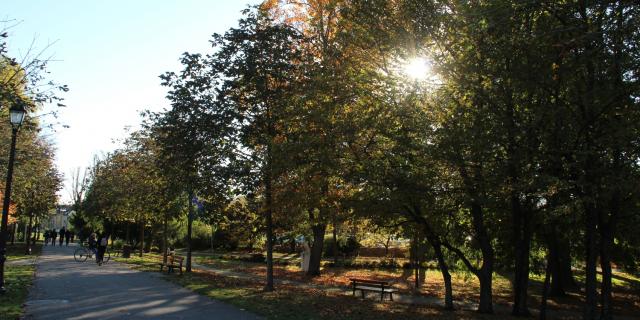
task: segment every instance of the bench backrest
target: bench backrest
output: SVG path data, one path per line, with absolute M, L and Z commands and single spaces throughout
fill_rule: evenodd
M 387 287 L 389 286 L 389 282 L 385 281 L 381 281 L 364 279 L 350 278 L 349 280 L 355 285 L 360 284 L 375 285 L 383 287 Z

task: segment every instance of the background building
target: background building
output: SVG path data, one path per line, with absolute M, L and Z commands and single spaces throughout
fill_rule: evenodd
M 49 229 L 53 229 L 58 230 L 64 227 L 69 228 L 69 223 L 70 219 L 73 215 L 74 211 L 72 210 L 70 205 L 58 205 L 55 210 L 55 212 L 50 215 L 47 221 L 43 222 L 42 226 L 44 230 Z

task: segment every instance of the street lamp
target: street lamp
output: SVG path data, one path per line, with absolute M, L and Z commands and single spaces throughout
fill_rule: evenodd
M 6 259 L 6 254 L 7 250 L 6 246 L 9 235 L 7 231 L 8 217 L 10 202 L 11 187 L 12 183 L 13 167 L 15 156 L 16 139 L 18 130 L 23 122 L 26 112 L 22 102 L 13 105 L 10 110 L 10 121 L 12 128 L 12 137 L 6 182 L 5 186 L 3 207 L 0 234 L 0 294 L 4 294 L 6 290 L 4 286 L 4 266 Z

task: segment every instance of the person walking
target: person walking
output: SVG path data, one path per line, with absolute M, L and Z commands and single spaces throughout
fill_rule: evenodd
M 104 257 L 108 243 L 108 238 L 109 238 L 108 234 L 105 233 L 100 239 L 98 243 L 98 248 L 97 261 L 98 265 L 102 265 Z
M 66 227 L 64 227 L 60 229 L 59 234 L 60 237 L 59 242 L 59 246 L 62 246 L 65 238 L 66 231 Z
M 46 231 L 45 229 L 43 236 L 44 234 L 44 246 L 47 246 L 49 241 L 50 233 L 48 229 Z
M 71 232 L 70 230 L 66 230 L 65 235 L 65 242 L 67 247 L 69 244 L 69 243 L 71 236 Z
M 57 233 L 55 229 L 52 229 L 50 232 L 50 234 L 52 246 L 55 246 L 56 239 L 57 235 Z

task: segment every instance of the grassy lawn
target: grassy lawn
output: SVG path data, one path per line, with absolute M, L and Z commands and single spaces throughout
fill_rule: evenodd
M 19 319 L 23 312 L 23 306 L 28 294 L 28 289 L 33 280 L 35 268 L 33 265 L 5 265 L 5 287 L 7 291 L 0 299 L 0 319 Z M 40 243 L 33 247 L 33 251 L 31 256 L 24 256 L 24 244 L 17 244 L 8 246 L 8 261 L 12 261 L 30 258 L 40 253 L 42 247 Z
M 371 299 L 364 300 L 337 293 L 333 293 L 315 289 L 305 289 L 294 286 L 278 285 L 276 292 L 263 292 L 263 282 L 221 276 L 205 271 L 197 270 L 189 274 L 179 275 L 166 275 L 165 279 L 183 286 L 203 295 L 232 304 L 242 309 L 247 310 L 271 319 L 370 319 L 374 318 L 395 319 L 412 319 L 418 317 L 436 317 L 440 319 L 496 319 L 496 316 L 481 316 L 473 312 L 460 310 L 453 312 L 447 312 L 435 307 L 420 306 L 397 303 L 387 301 L 381 302 Z M 129 259 L 117 258 L 115 260 L 132 264 L 134 268 L 144 271 L 158 271 L 156 264 L 160 256 L 156 254 L 149 254 L 142 258 L 136 256 Z M 511 318 L 506 314 L 499 318 Z
M 406 319 L 418 317 L 434 317 L 438 319 L 510 319 L 511 286 L 508 277 L 496 274 L 494 278 L 493 290 L 496 314 L 492 316 L 482 316 L 469 310 L 458 310 L 454 312 L 446 312 L 435 306 L 409 305 L 396 302 L 381 302 L 370 299 L 363 300 L 332 291 L 303 288 L 293 285 L 277 285 L 277 291 L 268 293 L 263 291 L 264 281 L 231 278 L 204 271 L 197 270 L 190 274 L 164 276 L 167 280 L 177 283 L 194 291 L 215 299 L 221 300 L 272 319 L 319 319 L 323 318 L 342 319 L 368 319 L 373 318 L 396 319 Z M 324 267 L 320 277 L 308 278 L 294 265 L 275 265 L 275 279 L 287 279 L 316 284 L 331 286 L 348 286 L 350 277 L 361 277 L 392 281 L 402 294 L 412 294 L 413 276 L 410 270 L 396 269 L 354 269 L 331 267 Z M 614 295 L 615 315 L 633 318 L 640 313 L 640 302 L 636 285 L 637 279 L 628 274 L 616 273 Z M 554 298 L 549 301 L 549 316 L 555 319 L 581 319 L 582 295 L 578 289 L 563 297 Z M 195 262 L 217 268 L 261 276 L 265 275 L 265 264 L 231 259 L 218 259 L 218 257 L 198 256 Z M 454 297 L 456 301 L 476 302 L 478 298 L 478 284 L 474 277 L 462 272 L 453 273 Z M 420 296 L 442 298 L 443 290 L 441 276 L 437 270 L 425 270 Z M 117 260 L 136 265 L 135 268 L 145 271 L 158 271 L 157 263 L 161 256 L 156 254 L 149 254 L 142 258 L 135 256 L 128 260 L 119 258 Z M 530 294 L 530 305 L 532 309 L 537 309 L 540 297 L 542 276 L 532 274 Z
M 15 243 L 14 245 L 8 244 L 7 251 L 7 261 L 12 261 L 16 260 L 29 259 L 39 255 L 42 249 L 42 243 L 38 242 L 36 245 L 32 245 L 32 255 L 25 255 L 25 243 Z

